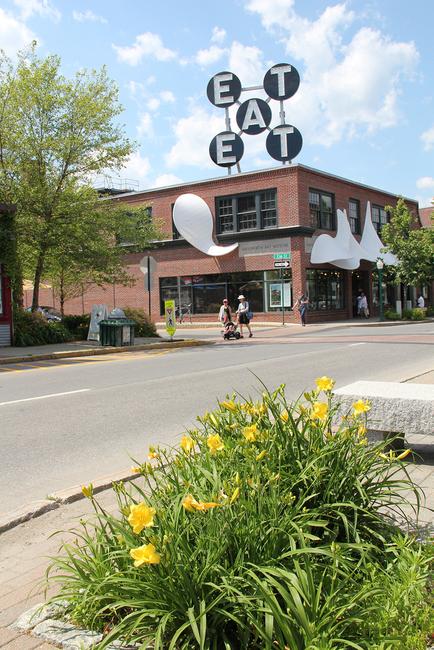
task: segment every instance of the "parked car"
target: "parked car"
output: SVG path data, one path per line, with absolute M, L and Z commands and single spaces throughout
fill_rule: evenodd
M 39 306 L 36 311 L 42 315 L 47 320 L 53 322 L 62 322 L 62 317 L 60 312 L 54 308 L 50 306 Z M 31 312 L 33 308 L 29 307 L 25 311 Z

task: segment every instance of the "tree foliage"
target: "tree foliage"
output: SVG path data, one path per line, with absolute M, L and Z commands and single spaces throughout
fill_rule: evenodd
M 415 217 L 409 210 L 404 200 L 400 198 L 395 207 L 385 206 L 390 215 L 390 222 L 384 225 L 381 232 L 381 237 L 386 249 L 396 255 L 399 261 L 396 267 L 388 267 L 396 283 L 418 286 L 431 283 L 433 276 L 434 246 L 434 229 L 419 228 Z
M 122 251 L 114 245 L 131 221 L 124 210 L 112 206 L 110 201 L 101 201 L 90 186 L 92 177 L 101 172 L 120 168 L 134 148 L 116 121 L 123 109 L 118 100 L 117 85 L 108 78 L 106 70 L 79 70 L 71 80 L 62 75 L 60 58 L 54 55 L 38 58 L 35 42 L 31 49 L 18 55 L 17 63 L 13 64 L 3 53 L 0 57 L 0 201 L 16 204 L 16 231 L 18 254 L 25 278 L 33 280 L 33 309 L 38 306 L 40 281 L 45 278 L 70 287 L 90 282 L 129 281 L 122 267 Z M 159 236 L 143 210 L 137 213 L 137 222 L 144 221 L 132 240 L 146 246 Z

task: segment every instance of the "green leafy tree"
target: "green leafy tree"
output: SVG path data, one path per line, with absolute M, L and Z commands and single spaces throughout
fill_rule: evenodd
M 122 256 L 115 244 L 129 220 L 121 218 L 120 210 L 113 207 L 110 201 L 100 201 L 89 187 L 92 177 L 103 171 L 120 168 L 134 148 L 116 121 L 123 110 L 118 100 L 117 85 L 108 78 L 105 67 L 98 71 L 81 70 L 70 80 L 61 73 L 61 60 L 54 54 L 42 59 L 37 56 L 35 42 L 30 50 L 19 54 L 15 65 L 3 53 L 0 57 L 0 201 L 16 204 L 16 232 L 18 255 L 25 277 L 33 281 L 33 310 L 38 306 L 40 282 L 50 276 L 57 279 L 76 276 L 77 280 L 87 276 L 89 282 L 127 279 L 127 273 L 121 268 Z M 151 239 L 159 238 L 148 219 L 132 240 L 144 244 L 144 234 Z
M 419 228 L 416 218 L 409 210 L 404 200 L 400 198 L 395 206 L 385 206 L 390 215 L 390 222 L 384 225 L 381 232 L 381 237 L 386 249 L 396 255 L 399 261 L 395 267 L 388 267 L 390 273 L 396 283 L 418 286 L 428 284 L 433 280 L 434 243 L 434 230 Z

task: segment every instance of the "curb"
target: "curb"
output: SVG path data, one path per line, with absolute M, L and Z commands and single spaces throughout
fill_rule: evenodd
M 0 534 L 32 519 L 40 516 L 63 505 L 66 505 L 85 498 L 82 491 L 82 485 L 80 484 L 54 492 L 48 495 L 47 499 L 36 501 L 23 506 L 12 512 L 4 514 L 0 519 Z M 133 473 L 129 470 L 131 469 L 100 477 L 91 482 L 93 486 L 93 493 L 96 494 L 112 487 L 113 483 L 120 482 L 129 482 L 138 478 L 139 474 Z
M 9 357 L 0 357 L 0 365 L 37 361 L 40 360 L 53 360 L 67 358 L 72 358 L 113 354 L 145 350 L 190 347 L 208 345 L 212 345 L 215 341 L 204 341 L 196 339 L 182 339 L 180 340 L 168 341 L 121 347 L 105 347 L 66 351 Z

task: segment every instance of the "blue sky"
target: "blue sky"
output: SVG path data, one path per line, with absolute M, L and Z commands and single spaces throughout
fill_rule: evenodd
M 432 34 L 434 7 L 433 0 L 350 0 L 343 2 L 312 0 L 146 0 L 0 0 L 0 45 L 11 57 L 34 38 L 38 39 L 41 54 L 54 53 L 61 55 L 64 73 L 71 76 L 78 68 L 98 68 L 105 63 L 109 76 L 119 83 L 121 104 L 126 108 L 122 118 L 129 136 L 140 146 L 119 176 L 135 180 L 141 189 L 224 175 L 228 172 L 212 163 L 208 151 L 209 141 L 224 128 L 224 111 L 211 106 L 206 95 L 207 82 L 216 73 L 226 69 L 236 74 L 244 86 L 261 85 L 265 72 L 275 63 L 290 63 L 298 69 L 302 82 L 296 95 L 285 102 L 286 120 L 301 131 L 305 145 L 294 161 L 419 200 L 421 207 L 429 206 L 434 195 L 434 40 Z M 241 161 L 242 172 L 280 165 L 267 155 L 264 135 L 243 137 L 246 151 Z M 273 125 L 279 124 L 278 103 L 273 102 Z M 250 96 L 266 97 L 259 91 L 242 94 L 242 101 Z M 233 114 L 232 127 L 238 131 Z

